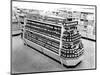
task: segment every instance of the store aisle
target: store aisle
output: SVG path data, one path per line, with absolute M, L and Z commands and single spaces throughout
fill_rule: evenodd
M 95 53 L 95 49 L 94 45 L 95 47 L 95 42 L 93 42 L 82 39 L 83 45 L 84 43 L 85 51 L 85 58 L 82 63 L 75 68 L 67 68 L 63 66 L 55 61 L 51 59 L 36 51 L 26 46 L 24 46 L 23 41 L 20 37 L 21 36 L 15 36 L 17 37 L 12 37 L 12 72 L 15 73 L 19 73 L 34 72 L 53 71 L 69 70 L 73 70 L 84 69 L 90 69 L 95 67 L 95 61 L 94 63 L 95 57 L 94 59 Z

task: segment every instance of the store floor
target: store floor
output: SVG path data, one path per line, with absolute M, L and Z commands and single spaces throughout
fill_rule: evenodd
M 19 37 L 21 36 L 15 36 L 13 37 L 12 38 L 12 73 L 20 73 L 35 72 L 39 72 L 50 71 L 54 71 L 69 70 L 74 70 L 85 69 L 89 69 L 93 68 L 91 69 L 95 68 L 95 42 L 93 42 L 86 40 L 82 39 L 83 45 L 84 43 L 85 53 L 85 57 L 81 64 L 80 63 L 77 67 L 73 68 L 67 68 L 65 67 L 53 60 L 38 52 L 29 47 L 28 47 L 23 44 L 23 40 Z

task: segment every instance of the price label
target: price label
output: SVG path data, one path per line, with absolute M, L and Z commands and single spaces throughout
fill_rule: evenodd
M 78 21 L 75 21 L 71 22 L 65 23 L 65 27 L 66 26 L 78 25 Z

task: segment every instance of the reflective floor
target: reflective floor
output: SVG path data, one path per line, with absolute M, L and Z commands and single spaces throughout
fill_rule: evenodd
M 82 41 L 84 45 L 85 53 L 85 57 L 83 61 L 78 66 L 74 68 L 67 68 L 53 60 L 38 52 L 29 47 L 25 46 L 23 43 L 23 41 L 20 36 L 15 36 L 13 37 L 12 38 L 12 73 L 21 73 L 34 72 L 38 72 L 53 71 L 57 71 L 68 70 L 72 70 L 87 69 L 91 69 L 95 68 L 95 42 L 90 41 L 82 39 Z

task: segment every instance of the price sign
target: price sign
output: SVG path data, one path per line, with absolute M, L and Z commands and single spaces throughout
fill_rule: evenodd
M 78 21 L 71 21 L 73 22 L 69 22 L 65 23 L 65 26 L 69 26 L 78 25 Z

